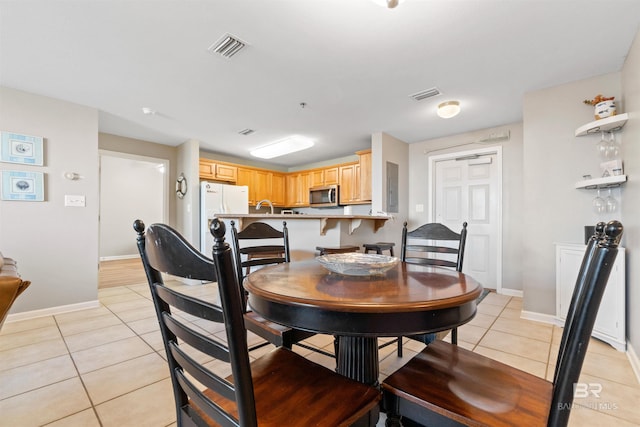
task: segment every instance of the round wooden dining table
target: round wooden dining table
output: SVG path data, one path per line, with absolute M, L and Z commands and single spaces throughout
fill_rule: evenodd
M 291 327 L 326 334 L 331 334 L 338 337 L 337 372 L 350 378 L 372 385 L 377 385 L 379 373 L 377 337 L 393 337 L 434 332 L 454 328 L 471 320 L 476 314 L 476 301 L 482 291 L 482 286 L 472 278 L 462 273 L 443 268 L 399 263 L 383 274 L 367 276 L 348 276 L 331 272 L 314 259 L 309 259 L 266 267 L 251 273 L 245 278 L 244 285 L 249 294 L 249 304 L 253 310 L 268 320 Z

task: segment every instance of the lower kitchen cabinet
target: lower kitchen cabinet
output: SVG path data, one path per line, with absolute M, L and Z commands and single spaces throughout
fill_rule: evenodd
M 618 252 L 597 316 L 593 331 L 592 336 L 610 344 L 619 351 L 626 351 L 626 326 L 625 322 L 626 312 L 625 248 L 619 248 Z M 564 323 L 581 263 L 586 249 L 586 245 L 574 244 L 556 244 L 556 318 Z

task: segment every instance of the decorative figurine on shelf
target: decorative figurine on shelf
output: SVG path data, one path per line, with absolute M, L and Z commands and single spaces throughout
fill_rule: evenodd
M 607 117 L 614 116 L 617 114 L 616 108 L 614 100 L 615 97 L 605 97 L 601 94 L 597 94 L 593 99 L 589 100 L 585 100 L 582 102 L 595 107 L 594 115 L 596 120 L 602 119 Z

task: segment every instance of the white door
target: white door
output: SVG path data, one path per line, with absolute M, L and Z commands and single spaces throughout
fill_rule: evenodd
M 461 232 L 463 221 L 468 223 L 468 230 L 463 267 L 463 271 L 481 283 L 484 287 L 499 290 L 501 289 L 501 171 L 499 154 L 495 149 L 490 152 L 458 153 L 457 157 L 447 156 L 435 161 L 435 166 L 432 196 L 432 221 L 442 223 L 456 232 Z

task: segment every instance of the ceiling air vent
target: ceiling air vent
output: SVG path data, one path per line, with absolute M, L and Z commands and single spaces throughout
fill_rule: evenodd
M 246 46 L 246 43 L 242 41 L 236 37 L 230 34 L 225 34 L 216 42 L 208 48 L 208 52 L 214 53 L 226 58 L 230 58 L 237 53 Z
M 429 98 L 436 96 L 441 95 L 441 92 L 436 87 L 415 93 L 409 96 L 416 101 L 420 101 Z
M 242 130 L 238 132 L 239 134 L 244 135 L 246 136 L 251 134 L 255 132 L 255 130 L 247 128 L 247 129 Z

